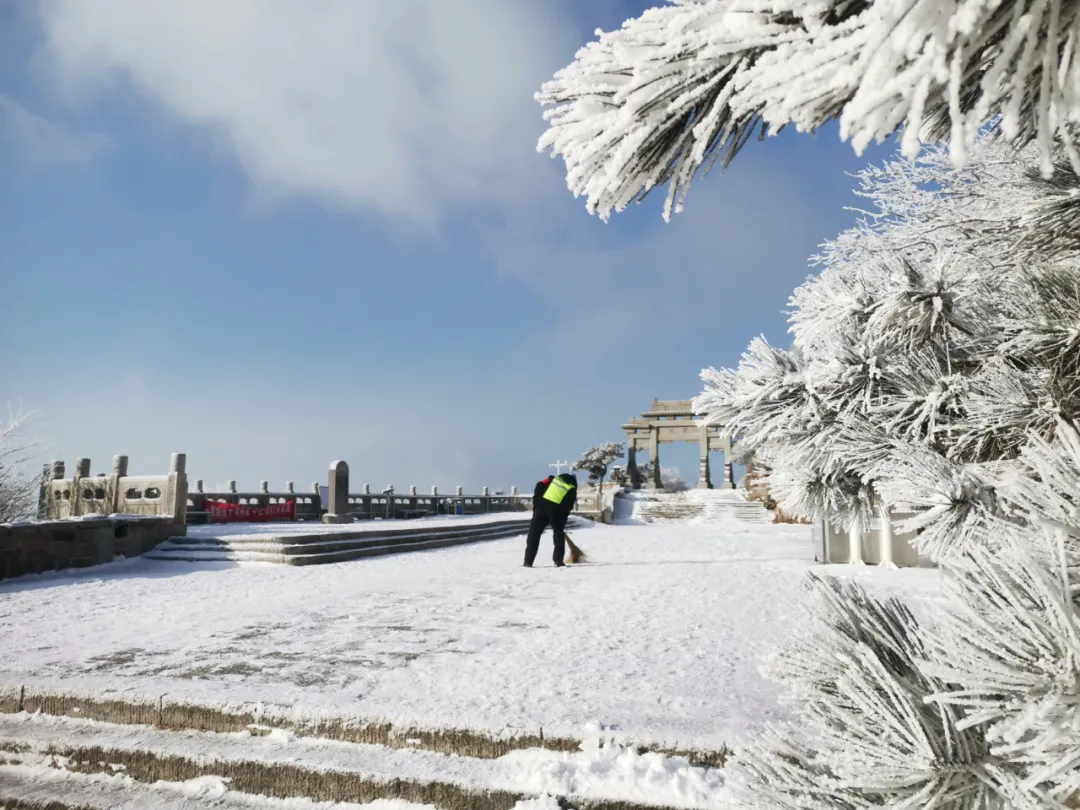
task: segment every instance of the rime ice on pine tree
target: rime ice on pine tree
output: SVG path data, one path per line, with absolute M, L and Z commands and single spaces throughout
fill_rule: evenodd
M 786 513 L 864 523 L 886 505 L 912 512 L 921 552 L 940 561 L 950 603 L 944 615 L 920 625 L 900 604 L 875 602 L 855 586 L 817 582 L 816 628 L 778 658 L 771 673 L 788 687 L 796 708 L 796 721 L 740 751 L 729 770 L 747 808 L 896 808 L 928 810 L 1080 807 L 1080 314 L 1080 160 L 1075 127 L 1080 105 L 1080 3 L 1058 0 L 673 0 L 590 44 L 538 94 L 550 125 L 539 145 L 565 160 L 569 188 L 604 218 L 666 182 L 665 218 L 679 209 L 698 171 L 734 155 L 756 128 L 763 134 L 789 124 L 808 131 L 834 118 L 857 150 L 900 130 L 905 156 L 918 155 L 922 139 L 948 138 L 948 146 L 863 172 L 861 193 L 873 206 L 862 222 L 826 245 L 815 261 L 824 269 L 792 296 L 792 349 L 753 341 L 737 370 L 706 369 L 695 410 L 741 440 Z M 978 137 L 985 123 L 1022 151 Z
M 788 687 L 787 699 L 796 707 L 797 722 L 771 733 L 739 753 L 730 770 L 734 781 L 742 787 L 739 805 L 751 808 L 802 808 L 824 810 L 833 808 L 900 807 L 958 810 L 962 808 L 995 806 L 990 774 L 994 760 L 979 729 L 964 729 L 960 710 L 927 702 L 945 683 L 923 670 L 926 653 L 915 617 L 900 601 L 875 601 L 853 582 L 811 578 L 813 625 L 766 665 L 767 673 Z
M 1080 155 L 1069 141 L 1055 156 L 1055 141 L 1080 113 L 1080 67 L 1077 57 L 1080 4 L 1067 0 L 671 0 L 589 43 L 537 93 L 550 126 L 537 147 L 565 160 L 568 186 L 576 196 L 586 195 L 588 209 L 606 219 L 661 184 L 669 185 L 663 216 L 679 211 L 694 177 L 719 159 L 726 164 L 757 129 L 762 136 L 788 125 L 810 132 L 834 118 L 857 152 L 901 129 L 904 155 L 918 154 L 921 138 L 948 138 L 953 164 L 962 166 L 982 127 L 989 122 L 1017 145 L 1038 142 L 1038 173 L 1051 176 L 1055 158 L 1080 173 Z
M 978 141 L 965 172 L 952 173 L 941 149 L 912 164 L 896 161 L 862 173 L 862 192 L 878 209 L 825 247 L 817 260 L 824 269 L 792 296 L 793 349 L 785 351 L 755 340 L 737 370 L 706 369 L 695 409 L 740 438 L 767 470 L 769 487 L 785 512 L 815 518 L 866 520 L 880 503 L 914 514 L 900 530 L 918 530 L 919 551 L 941 562 L 948 608 L 923 626 L 897 606 L 877 603 L 853 586 L 817 583 L 816 629 L 778 657 L 771 673 L 787 686 L 798 711 L 795 723 L 739 752 L 734 769 L 750 808 L 1048 808 L 1080 805 L 1080 343 L 1080 266 L 1069 230 L 1060 237 L 1032 230 L 1045 208 L 1045 186 L 1029 180 L 1039 158 L 1035 146 L 1015 157 L 1000 144 Z
M 983 140 L 976 143 L 965 172 L 952 172 L 943 149 L 932 150 L 914 164 L 899 159 L 862 172 L 862 192 L 876 207 L 855 227 L 825 245 L 816 260 L 824 269 L 792 295 L 793 349 L 786 351 L 754 340 L 736 371 L 704 371 L 705 390 L 695 404 L 711 423 L 722 424 L 768 469 L 769 486 L 785 512 L 813 519 L 870 520 L 882 503 L 921 512 L 911 527 L 922 529 L 922 550 L 934 558 L 962 549 L 967 533 L 954 531 L 960 524 L 985 525 L 996 501 L 987 477 L 1014 462 L 1030 433 L 1050 439 L 1058 413 L 1080 414 L 1080 298 L 1075 257 L 1045 255 L 1035 243 L 1026 242 L 1025 217 L 1040 204 L 1041 188 L 1023 180 L 1038 158 L 1034 146 L 1018 157 L 1002 144 Z

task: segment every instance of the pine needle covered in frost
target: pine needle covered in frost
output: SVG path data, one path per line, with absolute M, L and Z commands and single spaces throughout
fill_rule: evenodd
M 1080 112 L 1080 66 L 1076 57 L 1080 4 L 1073 0 L 671 0 L 608 32 L 600 32 L 536 94 L 550 125 L 537 146 L 565 159 L 568 187 L 604 219 L 666 182 L 665 218 L 680 210 L 694 178 L 718 160 L 728 163 L 756 131 L 760 137 L 789 125 L 810 133 L 833 119 L 858 153 L 900 130 L 903 154 L 916 156 L 924 139 L 948 139 L 952 164 L 964 165 L 984 125 L 990 124 L 1018 146 L 1036 142 L 1042 178 L 1055 175 L 1055 157 L 1080 173 L 1080 156 L 1074 148 L 1055 155 L 1055 144 Z M 1074 221 L 1068 204 L 1060 210 L 1045 209 L 1040 222 Z

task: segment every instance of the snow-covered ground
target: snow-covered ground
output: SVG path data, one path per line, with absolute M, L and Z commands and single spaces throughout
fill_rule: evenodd
M 579 737 L 590 727 L 674 747 L 715 749 L 737 741 L 780 713 L 775 687 L 758 674 L 759 655 L 791 631 L 806 571 L 813 567 L 808 527 L 727 525 L 598 527 L 573 533 L 592 558 L 590 565 L 550 568 L 550 535 L 545 537 L 537 569 L 522 568 L 523 537 L 441 550 L 312 567 L 131 561 L 88 571 L 38 576 L 0 583 L 0 686 L 26 686 L 216 705 L 257 702 L 422 727 L 450 727 L 500 734 L 535 733 Z M 933 592 L 934 571 L 830 567 L 833 573 L 870 580 L 876 587 L 922 599 Z

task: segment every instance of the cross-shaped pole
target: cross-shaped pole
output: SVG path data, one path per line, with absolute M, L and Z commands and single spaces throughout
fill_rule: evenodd
M 554 463 L 548 465 L 556 469 L 556 475 L 561 474 L 562 467 L 566 466 L 569 470 L 571 463 L 567 461 L 557 461 Z

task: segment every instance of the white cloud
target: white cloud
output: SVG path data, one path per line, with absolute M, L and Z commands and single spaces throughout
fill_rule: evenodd
M 182 122 L 208 127 L 224 139 L 252 179 L 273 189 L 424 219 L 459 203 L 506 199 L 536 172 L 535 139 L 543 124 L 531 93 L 564 60 L 566 35 L 551 4 L 522 0 L 307 0 L 192 0 L 148 3 L 143 0 L 46 0 L 41 8 L 47 63 L 65 88 L 83 91 L 112 86 L 120 76 Z
M 25 155 L 35 161 L 72 164 L 88 163 L 112 145 L 110 139 L 100 134 L 74 134 L 55 123 L 31 112 L 13 98 L 0 93 L 0 131 Z

